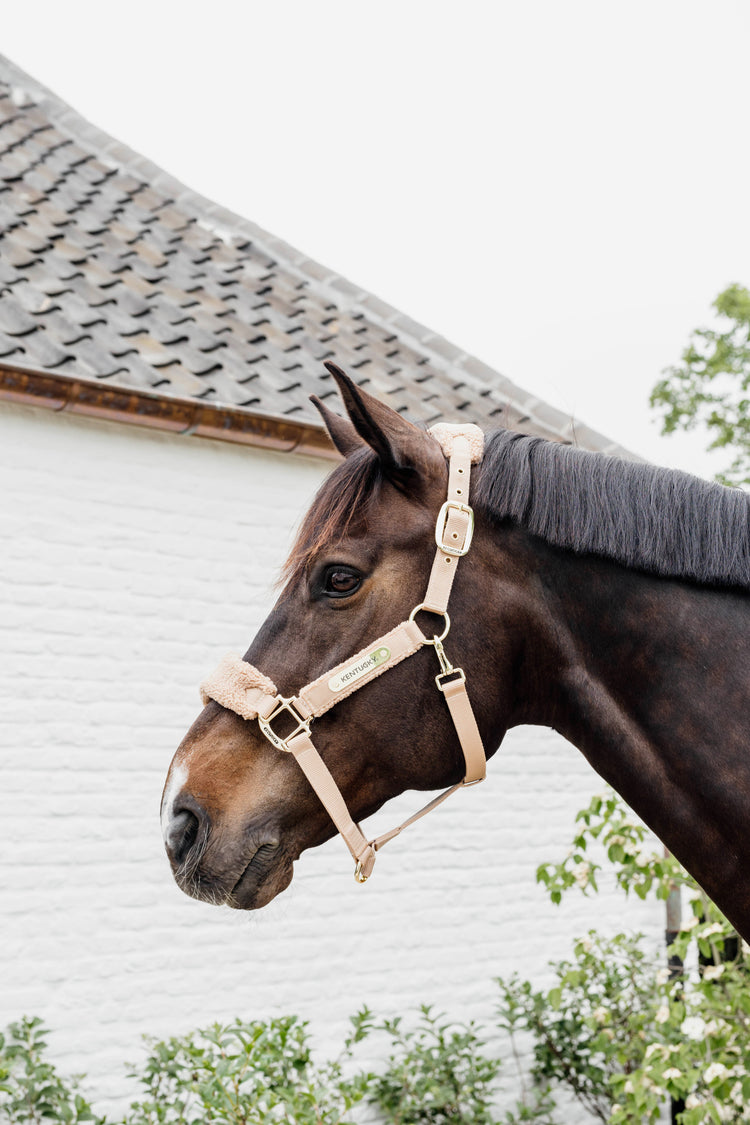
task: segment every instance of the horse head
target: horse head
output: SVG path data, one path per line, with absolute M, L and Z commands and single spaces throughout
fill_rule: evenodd
M 405 620 L 421 603 L 435 554 L 435 522 L 446 495 L 448 468 L 438 441 L 359 388 L 331 364 L 348 416 L 341 418 L 316 401 L 332 439 L 344 458 L 324 483 L 304 520 L 286 567 L 283 592 L 243 658 L 272 681 L 281 697 L 289 697 Z M 289 884 L 299 854 L 336 834 L 334 823 L 292 755 L 275 747 L 256 724 L 211 698 L 187 734 L 171 763 L 161 807 L 165 844 L 179 886 L 193 897 L 246 909 L 262 907 Z M 436 658 L 428 645 L 315 720 L 314 743 L 355 821 L 360 821 L 406 789 L 430 790 L 460 782 L 466 769 L 453 722 L 435 686 Z M 491 565 L 480 528 L 471 551 L 471 568 L 458 569 L 451 597 L 450 656 L 472 672 L 472 695 L 484 744 L 494 751 L 504 732 L 502 688 L 509 658 L 488 657 L 483 571 Z M 427 636 L 443 629 L 443 621 L 426 610 L 417 614 Z

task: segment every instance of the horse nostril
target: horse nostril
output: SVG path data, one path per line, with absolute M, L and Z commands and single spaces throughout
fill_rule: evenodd
M 193 811 L 183 808 L 172 815 L 165 841 L 168 854 L 174 863 L 179 865 L 184 862 L 197 841 L 201 823 L 199 818 Z

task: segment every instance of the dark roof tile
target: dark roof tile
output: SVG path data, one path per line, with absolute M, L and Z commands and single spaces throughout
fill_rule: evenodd
M 62 346 L 41 328 L 22 339 L 24 360 L 31 365 L 46 367 L 60 367 L 65 364 L 71 364 L 75 359 L 73 351 Z M 76 370 L 69 367 L 68 370 Z
M 10 291 L 6 289 L 0 296 L 0 330 L 10 336 L 23 336 L 37 330 L 37 323 Z
M 126 363 L 120 358 L 114 356 L 109 348 L 96 342 L 90 334 L 84 334 L 70 346 L 75 354 L 76 369 L 81 368 L 84 374 L 91 375 L 98 378 L 104 378 L 120 373 L 126 374 L 128 370 Z
M 23 349 L 21 340 L 17 337 L 9 337 L 0 331 L 0 357 L 7 358 L 14 355 L 23 356 Z
M 28 182 L 28 178 L 22 182 L 16 182 L 9 185 L 3 193 L 4 197 L 20 216 L 24 216 L 32 211 L 47 198 L 46 193 L 38 189 L 33 188 Z
M 0 253 L 4 266 L 12 271 L 20 271 L 33 265 L 38 261 L 38 257 L 24 246 L 16 242 L 11 231 L 0 242 Z M 12 279 L 18 279 L 19 274 L 12 274 Z
M 42 264 L 39 260 L 34 260 L 23 273 L 30 283 L 41 292 L 53 297 L 65 292 L 71 291 L 72 286 L 75 282 L 57 276 L 49 270 L 49 259 Z M 66 263 L 66 268 L 70 269 L 69 263 Z M 15 280 L 19 279 L 17 274 Z
M 12 288 L 12 295 L 16 300 L 28 313 L 37 314 L 46 312 L 55 307 L 55 300 L 32 284 L 27 274 L 19 280 L 15 278 Z
M 134 291 L 133 287 L 126 284 L 120 284 L 112 291 L 112 295 L 119 309 L 130 317 L 139 318 L 148 314 L 151 307 L 143 295 Z
M 0 230 L 6 233 L 20 226 L 24 221 L 8 203 L 3 200 L 2 194 L 0 194 Z

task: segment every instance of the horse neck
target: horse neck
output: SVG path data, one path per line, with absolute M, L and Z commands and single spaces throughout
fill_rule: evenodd
M 748 626 L 750 622 L 750 598 L 743 592 L 716 589 L 647 575 L 604 560 L 577 557 L 561 551 L 554 567 L 553 599 L 546 599 L 556 638 L 558 697 L 565 701 L 569 723 L 566 734 L 592 745 L 604 739 L 610 757 L 620 723 L 625 723 L 620 736 L 632 748 L 645 739 L 660 751 L 660 758 L 684 760 L 686 746 L 716 741 L 717 702 L 728 706 L 748 696 Z M 744 723 L 722 730 L 722 740 L 746 747 Z
M 535 636 L 548 650 L 538 655 L 552 682 L 546 720 L 583 752 L 598 772 L 617 789 L 716 899 L 722 900 L 724 882 L 736 890 L 739 866 L 747 864 L 747 810 L 750 805 L 750 761 L 746 723 L 750 700 L 750 598 L 745 591 L 720 590 L 647 575 L 601 559 L 582 557 L 537 544 L 535 585 L 541 594 Z

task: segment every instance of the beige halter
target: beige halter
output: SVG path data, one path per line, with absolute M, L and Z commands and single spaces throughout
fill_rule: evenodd
M 226 656 L 215 670 L 200 686 L 204 704 L 212 699 L 249 721 L 257 719 L 262 732 L 276 749 L 292 753 L 341 834 L 355 861 L 355 879 L 364 883 L 372 871 L 378 849 L 461 787 L 475 784 L 485 778 L 486 764 L 484 749 L 467 693 L 465 673 L 450 664 L 442 644 L 451 627 L 447 607 L 459 558 L 469 552 L 473 531 L 473 510 L 468 506 L 470 467 L 483 456 L 483 434 L 476 426 L 442 424 L 431 430 L 449 461 L 448 496 L 438 515 L 435 534 L 437 549 L 424 601 L 413 609 L 408 619 L 345 662 L 333 668 L 289 698 L 280 696 L 274 684 L 253 666 L 234 655 Z M 464 780 L 449 788 L 396 828 L 369 842 L 351 816 L 339 789 L 311 740 L 310 723 L 330 708 L 426 645 L 434 646 L 441 668 L 434 681 L 446 700 L 464 754 L 466 769 Z M 415 621 L 417 614 L 424 611 L 444 617 L 443 632 L 428 639 Z M 286 711 L 295 728 L 283 738 L 273 730 L 273 722 Z

